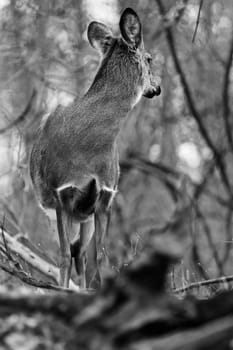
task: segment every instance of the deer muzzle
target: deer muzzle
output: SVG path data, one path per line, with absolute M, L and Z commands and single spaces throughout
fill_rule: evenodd
M 154 98 L 152 97 L 156 96 L 160 95 L 161 91 L 161 89 L 159 85 L 156 86 L 151 88 L 144 93 L 143 96 L 149 98 Z

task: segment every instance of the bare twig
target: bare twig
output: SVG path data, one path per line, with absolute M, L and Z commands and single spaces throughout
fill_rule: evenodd
M 26 284 L 34 287 L 39 288 L 57 291 L 64 291 L 73 293 L 74 291 L 71 289 L 65 288 L 46 282 L 39 280 L 36 279 L 32 277 L 22 269 L 22 268 L 16 261 L 11 265 L 4 263 L 0 261 L 0 268 L 12 276 L 17 278 L 19 279 Z
M 231 241 L 232 235 L 232 222 L 233 212 L 231 207 L 229 207 L 226 215 L 225 224 L 226 238 L 226 242 L 229 241 Z M 222 260 L 222 263 L 225 264 L 230 256 L 231 248 L 232 247 L 228 244 L 225 244 L 225 249 Z
M 194 265 L 194 267 L 197 272 L 202 278 L 206 280 L 210 278 L 204 267 L 201 257 L 199 253 L 197 241 L 197 214 L 195 209 L 195 205 L 197 205 L 197 202 L 192 200 L 193 206 L 192 204 L 191 217 L 190 230 L 190 234 L 192 241 L 191 251 L 190 258 Z
M 233 53 L 233 30 L 232 33 L 230 47 L 225 69 L 224 76 L 223 86 L 222 91 L 223 113 L 223 114 L 225 125 L 225 129 L 228 141 L 232 151 L 233 151 L 233 144 L 232 129 L 232 125 L 230 121 L 230 105 L 229 100 L 230 102 L 229 93 L 229 89 L 230 73 L 232 65 Z
M 170 176 L 175 179 L 179 179 L 183 175 L 180 172 L 164 164 L 160 163 L 153 163 L 148 160 L 137 154 L 136 154 L 131 157 L 126 159 L 123 161 L 121 161 L 121 166 L 124 168 L 136 168 L 146 173 L 153 173 L 155 172 L 160 173 L 164 176 L 165 175 Z
M 201 221 L 203 226 L 204 232 L 208 241 L 208 243 L 212 251 L 214 260 L 218 269 L 219 276 L 220 275 L 224 275 L 223 264 L 220 258 L 219 257 L 216 246 L 213 241 L 210 228 L 206 220 L 206 219 L 199 209 L 197 205 L 196 204 L 195 208 L 197 215 L 197 216 Z
M 192 39 L 192 43 L 194 43 L 197 32 L 198 27 L 200 18 L 201 11 L 203 4 L 203 0 L 200 0 L 199 8 L 198 13 L 197 19 L 196 23 L 195 28 Z
M 31 110 L 32 105 L 36 96 L 36 92 L 34 89 L 33 92 L 28 104 L 27 105 L 24 111 L 14 120 L 8 125 L 0 130 L 0 134 L 2 134 L 6 132 L 14 127 L 19 125 L 25 118 Z
M 5 250 L 6 255 L 9 259 L 10 257 L 10 256 L 7 244 L 5 238 L 4 233 L 5 217 L 6 216 L 3 216 L 3 220 L 1 226 L 1 230 L 2 238 Z
M 131 157 L 125 160 L 120 163 L 121 169 L 126 170 L 133 168 L 138 170 L 148 175 L 156 175 L 159 181 L 160 181 L 164 184 L 174 200 L 176 201 L 179 198 L 180 192 L 178 188 L 181 180 L 184 176 L 183 174 L 167 166 L 160 163 L 153 163 L 144 158 L 137 155 L 133 156 L 135 157 Z
M 204 279 L 206 280 L 210 279 L 210 277 L 208 273 L 204 267 L 204 265 L 201 259 L 198 248 L 197 243 L 195 240 L 192 245 L 191 253 L 191 257 L 197 271 L 199 275 L 200 276 Z
M 229 275 L 231 276 L 227 276 L 213 279 L 203 281 L 195 282 L 192 283 L 184 287 L 175 289 L 173 292 L 177 294 L 180 293 L 188 291 L 192 289 L 195 289 L 204 286 L 208 286 L 214 284 L 222 284 L 226 283 L 231 282 L 233 281 L 233 275 Z
M 230 193 L 233 197 L 231 186 L 227 175 L 225 166 L 223 162 L 221 153 L 215 146 L 209 134 L 202 121 L 202 119 L 197 109 L 188 83 L 182 67 L 179 60 L 175 47 L 173 34 L 170 28 L 166 28 L 165 31 L 167 39 L 168 44 L 174 61 L 175 67 L 180 77 L 181 81 L 191 114 L 192 114 L 198 126 L 201 135 L 212 152 L 216 161 L 216 165 L 218 168 L 222 178 L 223 182 L 228 193 Z M 161 16 L 164 17 L 165 15 L 165 11 L 164 6 L 161 0 L 156 0 Z

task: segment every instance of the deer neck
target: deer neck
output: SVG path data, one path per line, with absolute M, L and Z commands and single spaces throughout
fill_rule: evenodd
M 135 74 L 134 70 L 130 69 L 131 63 L 127 55 L 123 61 L 120 55 L 114 54 L 117 42 L 117 39 L 105 58 L 103 59 L 92 84 L 87 92 L 85 96 L 94 100 L 107 112 L 107 108 L 114 119 L 124 119 L 135 103 L 135 95 L 137 95 L 136 91 L 139 84 L 138 78 L 135 79 Z
M 95 124 L 100 124 L 105 126 L 110 131 L 115 135 L 119 132 L 123 122 L 132 108 L 131 100 L 133 99 L 128 94 L 124 94 L 124 89 L 117 84 L 112 84 L 110 90 L 108 85 L 98 80 L 98 84 L 93 84 L 84 96 L 85 102 L 88 105 L 92 112 L 89 116 L 89 118 L 95 120 Z

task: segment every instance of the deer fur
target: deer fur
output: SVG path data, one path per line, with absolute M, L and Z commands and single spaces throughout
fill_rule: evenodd
M 107 223 L 107 218 L 117 187 L 119 172 L 117 144 L 118 135 L 124 121 L 129 112 L 142 96 L 150 98 L 160 94 L 160 87 L 155 84 L 153 76 L 150 70 L 151 57 L 144 49 L 140 21 L 137 15 L 132 9 L 128 8 L 122 14 L 119 25 L 121 36 L 115 38 L 110 28 L 101 23 L 95 22 L 90 22 L 87 33 L 88 39 L 91 45 L 101 53 L 101 63 L 92 84 L 84 96 L 76 99 L 68 106 L 64 108 L 59 107 L 43 122 L 32 150 L 30 162 L 30 173 L 37 198 L 43 208 L 56 210 L 57 223 L 61 249 L 61 276 L 60 283 L 68 288 L 69 283 L 72 255 L 75 259 L 78 274 L 85 275 L 86 263 L 85 254 L 95 230 L 101 244 L 103 244 Z M 80 223 L 80 229 L 78 243 L 72 253 L 70 246 L 69 230 L 64 222 L 71 222 Z M 81 286 L 85 287 L 85 276 L 82 276 Z

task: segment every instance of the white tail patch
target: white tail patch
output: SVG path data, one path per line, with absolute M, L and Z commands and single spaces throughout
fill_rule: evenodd
M 75 188 L 79 190 L 81 192 L 83 188 L 85 188 L 91 180 L 95 179 L 96 180 L 97 190 L 101 190 L 99 188 L 99 182 L 96 176 L 92 175 L 91 175 L 85 180 L 88 180 L 84 182 L 80 182 L 78 187 L 76 184 L 75 184 L 71 182 L 66 183 L 58 187 L 56 190 L 58 194 L 62 191 L 67 188 Z

